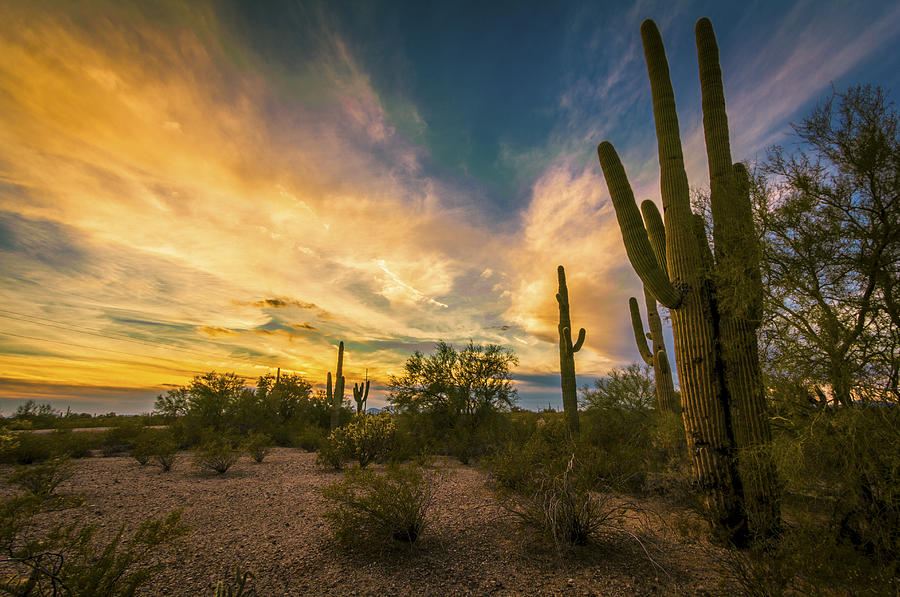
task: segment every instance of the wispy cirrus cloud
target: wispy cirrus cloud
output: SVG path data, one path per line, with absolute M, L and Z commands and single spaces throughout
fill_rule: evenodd
M 768 29 L 754 28 L 752 34 L 719 41 L 722 61 L 734 161 L 763 159 L 768 146 L 784 143 L 791 135 L 790 123 L 802 120 L 812 105 L 824 99 L 831 85 L 848 77 L 858 65 L 876 55 L 893 40 L 900 25 L 900 7 L 888 3 L 875 7 L 875 11 L 850 11 L 841 3 L 821 5 L 809 2 L 799 2 Z M 684 146 L 689 177 L 698 186 L 708 186 L 708 180 L 702 124 L 698 109 L 685 124 Z M 850 84 L 873 83 L 850 76 Z

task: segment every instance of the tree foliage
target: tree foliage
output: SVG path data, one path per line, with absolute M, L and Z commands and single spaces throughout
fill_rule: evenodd
M 213 371 L 193 378 L 188 385 L 172 389 L 158 397 L 155 406 L 156 412 L 172 419 L 179 418 L 178 427 L 182 430 L 181 443 L 197 443 L 208 429 L 217 432 L 246 434 L 257 432 L 270 436 L 276 444 L 289 445 L 306 426 L 327 428 L 329 420 L 329 408 L 324 397 L 312 392 L 312 386 L 303 376 L 287 373 L 278 376 L 267 374 L 260 377 L 255 388 L 245 386 L 245 380 L 233 372 L 221 373 Z
M 623 408 L 638 411 L 647 411 L 656 408 L 656 400 L 653 370 L 650 366 L 633 363 L 623 368 L 612 368 L 607 375 L 597 379 L 593 388 L 587 387 L 583 388 L 581 394 L 581 402 L 583 407 L 600 409 Z
M 434 354 L 424 355 L 418 351 L 408 358 L 403 376 L 391 376 L 389 384 L 391 404 L 402 410 L 427 411 L 444 414 L 454 421 L 466 416 L 476 421 L 488 413 L 507 410 L 516 402 L 517 394 L 512 384 L 510 367 L 518 363 L 518 359 L 512 350 L 499 345 L 477 345 L 471 342 L 460 350 L 443 341 L 437 344 Z
M 179 387 L 167 391 L 165 395 L 159 395 L 156 400 L 154 406 L 154 411 L 162 415 L 167 418 L 173 418 L 185 415 L 187 412 L 189 395 L 188 388 L 184 387 Z
M 834 94 L 794 128 L 802 147 L 792 154 L 777 146 L 771 152 L 763 172 L 773 176 L 773 187 L 758 189 L 757 218 L 761 229 L 768 316 L 767 335 L 770 361 L 786 365 L 811 386 L 823 382 L 835 400 L 844 405 L 871 398 L 898 400 L 898 374 L 900 363 L 900 149 L 897 111 L 882 89 L 865 86 Z

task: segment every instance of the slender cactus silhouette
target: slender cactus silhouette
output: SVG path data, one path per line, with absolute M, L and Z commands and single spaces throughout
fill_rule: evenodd
M 569 432 L 576 436 L 580 431 L 574 358 L 574 354 L 580 350 L 585 339 L 585 328 L 580 329 L 576 340 L 573 345 L 571 332 L 570 311 L 568 292 L 564 268 L 561 264 L 558 268 L 558 281 L 559 287 L 556 296 L 559 307 L 559 326 L 558 324 L 561 381 L 563 400 L 563 406 Z

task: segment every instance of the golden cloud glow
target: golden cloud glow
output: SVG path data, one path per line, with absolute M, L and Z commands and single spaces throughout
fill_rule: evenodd
M 566 271 L 573 326 L 587 328 L 586 341 L 577 367 L 580 372 L 597 374 L 621 363 L 624 341 L 630 328 L 623 325 L 627 318 L 627 297 L 622 305 L 609 300 L 609 296 L 620 296 L 641 287 L 628 266 L 614 214 L 605 195 L 605 185 L 593 167 L 575 169 L 568 161 L 560 161 L 548 167 L 535 184 L 531 204 L 523 214 L 524 246 L 513 254 L 514 260 L 509 270 L 517 273 L 517 288 L 512 291 L 508 316 L 536 339 L 555 344 L 558 340 L 558 306 L 555 299 L 557 288 L 557 265 L 563 265 Z M 545 351 L 523 351 L 523 365 L 534 371 L 553 372 L 559 367 Z
M 479 220 L 477 207 L 459 191 L 422 173 L 422 149 L 400 136 L 389 122 L 380 98 L 339 37 L 324 30 L 324 53 L 301 71 L 267 79 L 252 52 L 240 49 L 205 6 L 166 8 L 179 13 L 179 25 L 154 24 L 107 4 L 108 19 L 85 19 L 83 4 L 38 12 L 25 3 L 4 3 L 0 37 L 0 176 L 11 192 L 0 193 L 0 209 L 39 230 L 54 228 L 72 244 L 47 259 L 71 259 L 72 264 L 49 264 L 26 252 L 5 268 L 19 268 L 18 281 L 0 285 L 3 300 L 21 317 L 2 340 L 0 364 L 10 379 L 47 383 L 159 388 L 211 369 L 235 370 L 251 378 L 277 366 L 298 371 L 319 382 L 334 365 L 336 341 L 347 340 L 348 379 L 360 377 L 364 368 L 377 383 L 400 370 L 409 350 L 394 347 L 445 340 L 515 342 L 526 372 L 556 371 L 556 264 L 568 268 L 575 325 L 588 328 L 588 343 L 578 371 L 597 374 L 614 362 L 626 306 L 604 302 L 607 293 L 636 287 L 635 279 L 617 270 L 625 256 L 595 168 L 575 172 L 568 163 L 556 163 L 539 178 L 519 230 L 502 234 Z M 313 76 L 321 87 L 316 98 L 292 96 L 279 85 Z

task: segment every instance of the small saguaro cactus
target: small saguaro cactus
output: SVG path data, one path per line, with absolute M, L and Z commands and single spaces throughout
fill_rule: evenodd
M 641 33 L 651 87 L 659 155 L 661 192 L 665 216 L 664 241 L 646 200 L 643 223 L 624 169 L 612 144 L 601 142 L 598 153 L 631 264 L 654 298 L 671 310 L 676 360 L 681 383 L 684 425 L 697 481 L 704 493 L 711 515 L 734 543 L 747 543 L 750 531 L 769 535 L 779 523 L 779 508 L 773 467 L 763 448 L 769 436 L 756 348 L 756 336 L 760 300 L 758 254 L 753 233 L 748 193 L 739 167 L 731 163 L 722 80 L 715 37 L 709 19 L 699 19 L 695 31 L 700 66 L 703 118 L 710 174 L 714 254 L 710 250 L 703 230 L 691 210 L 672 86 L 662 40 L 655 23 L 649 19 L 642 24 Z M 737 465 L 744 453 L 754 455 L 753 467 Z
M 330 429 L 333 430 L 340 426 L 340 409 L 343 403 L 345 379 L 342 373 L 343 363 L 344 344 L 342 340 L 339 344 L 337 367 L 334 380 L 334 388 L 332 388 L 332 376 L 329 371 L 327 377 L 326 395 L 328 403 L 330 407 Z
M 564 268 L 561 264 L 558 268 L 558 278 L 559 288 L 556 297 L 559 307 L 559 323 L 558 327 L 561 379 L 564 411 L 569 432 L 576 436 L 580 430 L 578 413 L 577 392 L 574 358 L 574 354 L 580 350 L 585 340 L 585 329 L 581 328 L 578 334 L 577 339 L 573 344 L 571 332 L 570 311 L 569 300 Z
M 643 288 L 648 317 L 648 326 L 650 330 L 646 338 L 652 341 L 652 351 L 645 343 L 643 327 L 636 299 L 629 300 L 633 326 L 639 350 L 646 363 L 653 366 L 659 407 L 662 412 L 680 412 L 680 404 L 674 389 L 674 384 L 662 333 L 662 325 L 655 297 L 645 284 Z M 663 268 L 666 262 L 665 231 L 663 221 L 655 204 L 648 199 L 641 203 L 641 210 L 650 246 L 657 263 Z
M 659 412 L 672 412 L 676 413 L 680 410 L 677 396 L 674 389 L 674 383 L 662 334 L 662 326 L 656 300 L 645 287 L 644 291 L 650 332 L 644 335 L 643 325 L 637 301 L 633 296 L 629 300 L 633 328 L 638 349 L 645 363 L 653 367 Z M 647 339 L 651 340 L 652 348 L 647 343 Z
M 357 407 L 357 414 L 364 414 L 365 411 L 365 407 L 370 386 L 370 381 L 367 376 L 367 370 L 366 373 L 366 378 L 364 383 L 354 383 L 353 393 L 355 402 Z

